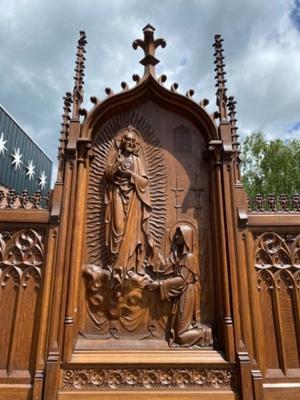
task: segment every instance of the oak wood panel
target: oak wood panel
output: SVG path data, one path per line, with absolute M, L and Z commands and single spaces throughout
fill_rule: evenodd
M 116 400 L 135 400 L 148 399 L 171 400 L 177 399 L 184 400 L 215 400 L 217 396 L 217 398 L 221 400 L 238 400 L 239 398 L 237 394 L 230 391 L 219 391 L 216 393 L 215 391 L 195 392 L 169 392 L 165 393 L 159 392 L 145 392 L 141 391 L 135 392 L 131 392 L 117 391 L 115 392 L 109 391 L 101 393 L 101 399 Z M 100 395 L 92 392 L 82 392 L 84 393 L 71 392 L 69 393 L 60 391 L 58 394 L 57 400 L 67 400 L 72 399 L 85 400 L 98 400 Z
M 295 289 L 292 284 L 290 287 L 290 282 L 282 279 L 281 290 L 280 288 L 279 295 L 280 311 L 283 329 L 283 345 L 286 358 L 286 370 L 295 368 L 299 368 L 299 359 L 300 355 L 298 350 L 297 335 L 297 320 L 299 320 L 299 315 L 295 312 L 294 293 Z
M 126 350 L 122 351 L 113 350 L 107 351 L 104 350 L 100 351 L 87 351 L 73 352 L 72 356 L 71 363 L 76 365 L 81 364 L 134 364 L 138 358 L 139 364 L 156 365 L 162 364 L 173 365 L 179 364 L 186 365 L 221 365 L 219 364 L 225 365 L 229 364 L 224 358 L 222 353 L 212 350 L 195 351 L 191 350 L 186 351 L 182 349 L 180 352 L 172 350 L 161 350 L 157 351 L 153 350 L 135 351 Z
M 50 214 L 48 210 L 26 210 L 18 209 L 14 210 L 2 209 L 0 211 L 0 223 L 5 222 L 9 224 L 14 223 L 29 223 L 29 225 L 40 223 L 45 224 L 49 222 Z
M 275 305 L 274 304 L 274 297 L 273 290 L 275 289 L 270 289 L 264 280 L 261 281 L 261 287 L 259 295 L 261 315 L 263 328 L 263 338 L 264 345 L 263 345 L 265 357 L 265 368 L 269 368 L 276 369 L 280 368 L 279 354 L 278 345 L 278 340 L 274 312 Z
M 38 295 L 36 284 L 34 277 L 30 277 L 27 282 L 27 286 L 21 288 L 17 311 L 15 316 L 16 320 L 15 330 L 12 345 L 11 351 L 10 370 L 29 370 L 33 373 L 32 369 L 33 365 L 32 360 L 34 356 L 36 349 L 34 345 L 36 338 L 36 330 L 35 332 L 36 323 L 35 319 Z
M 300 217 L 299 213 L 260 213 L 254 214 L 248 214 L 248 224 L 249 228 L 258 227 L 263 228 L 265 232 L 268 226 L 271 227 L 287 227 L 287 229 L 294 227 L 300 226 Z
M 285 383 L 281 384 L 280 383 L 271 385 L 265 383 L 263 392 L 264 396 L 264 400 L 296 400 L 300 398 L 300 388 L 299 384 L 293 385 L 293 383 Z
M 2 283 L 0 290 L 0 311 L 1 321 L 3 321 L 0 325 L 0 341 L 1 345 L 0 360 L 0 369 L 7 372 L 9 365 L 9 358 L 11 346 L 11 343 L 14 337 L 14 327 L 16 310 L 18 295 L 18 289 L 14 281 L 12 276 L 9 276 L 4 286 Z
M 176 391 L 163 393 L 158 391 L 147 392 L 141 391 L 138 392 L 134 391 L 129 392 L 119 391 L 112 392 L 111 390 L 106 392 L 101 392 L 101 399 L 116 400 L 141 400 L 148 399 L 171 400 L 177 399 L 184 400 L 215 400 L 217 396 L 217 398 L 221 400 L 237 400 L 239 399 L 238 395 L 230 391 L 224 391 L 186 392 L 180 392 Z M 58 394 L 57 400 L 67 400 L 71 399 L 86 400 L 99 400 L 99 393 L 90 392 L 85 392 L 81 393 L 75 392 L 69 392 L 69 393 L 60 391 Z
M 7 383 L 9 384 L 0 384 L 0 399 L 7 400 L 32 400 L 32 389 L 30 384 L 13 384 Z

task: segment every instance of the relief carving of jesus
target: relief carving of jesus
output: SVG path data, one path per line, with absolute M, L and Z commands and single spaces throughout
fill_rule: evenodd
M 108 254 L 108 261 L 114 277 L 122 284 L 130 271 L 144 276 L 144 261 L 148 250 L 152 247 L 149 233 L 148 224 L 151 208 L 151 204 L 148 178 L 145 171 L 145 167 L 143 157 L 139 155 L 140 146 L 138 142 L 139 136 L 138 132 L 130 126 L 122 131 L 121 141 L 106 169 L 105 174 L 106 187 L 105 198 L 105 223 L 106 243 Z

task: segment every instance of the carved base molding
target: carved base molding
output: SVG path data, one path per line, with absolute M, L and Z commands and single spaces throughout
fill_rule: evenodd
M 234 390 L 236 386 L 235 381 L 234 368 L 134 368 L 115 368 L 111 369 L 107 368 L 88 368 L 86 369 L 72 369 L 64 370 L 62 374 L 62 390 L 93 390 L 98 391 L 111 389 L 120 390 L 192 390 L 225 390 L 227 389 Z

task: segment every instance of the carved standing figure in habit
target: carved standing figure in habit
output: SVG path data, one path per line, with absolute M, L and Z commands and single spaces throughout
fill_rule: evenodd
M 212 346 L 212 337 L 211 328 L 200 321 L 200 284 L 199 269 L 196 255 L 194 253 L 194 232 L 191 226 L 183 224 L 177 228 L 172 241 L 172 250 L 164 267 L 164 279 L 154 281 L 147 285 L 148 290 L 160 290 L 160 297 L 162 301 L 173 301 L 171 313 L 169 319 L 169 330 L 167 334 L 169 343 L 171 346 L 175 344 L 184 347 L 195 346 Z
M 105 205 L 106 244 L 108 252 L 110 266 L 114 277 L 122 284 L 127 277 L 132 273 L 144 275 L 144 260 L 151 243 L 148 227 L 148 221 L 151 209 L 149 183 L 142 157 L 139 156 L 138 133 L 130 126 L 125 129 L 118 147 L 116 153 L 107 167 L 105 173 L 106 184 Z

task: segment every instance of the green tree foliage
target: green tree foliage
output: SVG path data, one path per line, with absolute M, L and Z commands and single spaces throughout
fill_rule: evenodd
M 251 197 L 257 194 L 273 194 L 277 196 L 281 194 L 285 194 L 289 196 L 300 193 L 300 140 L 294 139 L 283 141 L 279 139 L 267 141 L 263 133 L 254 133 L 246 138 L 241 148 L 242 171 L 244 187 L 246 191 Z

